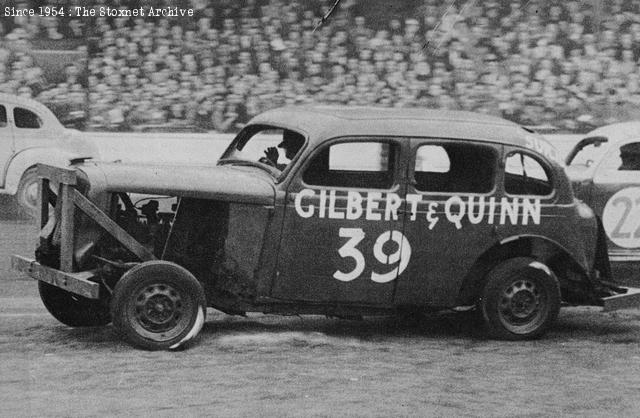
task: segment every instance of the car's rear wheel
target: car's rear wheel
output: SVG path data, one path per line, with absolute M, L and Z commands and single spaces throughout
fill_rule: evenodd
M 203 288 L 194 276 L 185 269 L 175 264 L 164 261 L 151 261 L 139 265 L 125 273 L 115 286 L 111 307 L 114 325 L 127 342 L 137 347 L 150 350 L 176 349 L 184 346 L 196 337 L 205 322 L 206 302 Z
M 40 297 L 47 310 L 59 321 L 71 327 L 88 327 L 103 326 L 109 324 L 111 320 L 108 306 L 100 301 L 86 298 L 41 281 L 39 281 L 38 285 Z
M 482 315 L 483 321 L 490 336 L 501 339 L 514 340 L 532 339 L 540 336 L 553 324 L 559 312 L 561 300 L 560 285 L 554 273 L 545 265 L 530 257 L 516 257 L 500 263 L 489 272 L 486 283 L 479 299 L 479 311 Z
M 15 197 L 16 201 L 19 206 L 22 215 L 32 218 L 36 218 L 39 212 L 38 177 L 36 167 L 31 167 L 24 172 L 19 183 Z

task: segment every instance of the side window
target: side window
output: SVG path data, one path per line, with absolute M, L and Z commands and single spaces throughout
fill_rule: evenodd
M 431 192 L 460 193 L 488 193 L 493 189 L 497 156 L 495 152 L 489 147 L 467 144 L 451 143 L 453 144 L 423 145 L 418 148 L 416 154 L 416 163 L 414 171 L 415 187 L 418 191 Z
M 394 174 L 398 150 L 397 144 L 369 141 L 367 142 L 347 142 L 334 144 L 326 147 L 313 157 L 311 163 L 307 166 L 303 175 L 303 181 L 309 185 L 360 188 L 390 189 L 394 183 Z
M 640 142 L 632 142 L 620 146 L 619 149 L 614 149 L 606 158 L 603 162 L 602 167 L 606 169 L 624 171 L 640 171 Z
M 529 155 L 519 152 L 513 152 L 507 156 L 505 168 L 505 189 L 507 193 L 515 195 L 534 195 L 545 196 L 551 194 L 553 189 L 548 172 L 541 163 Z
M 5 106 L 1 105 L 0 106 L 0 127 L 6 127 L 7 125 L 7 115 Z
M 14 120 L 17 128 L 32 129 L 36 129 L 41 127 L 42 123 L 40 118 L 36 114 L 29 110 L 20 107 L 16 107 L 13 112 Z

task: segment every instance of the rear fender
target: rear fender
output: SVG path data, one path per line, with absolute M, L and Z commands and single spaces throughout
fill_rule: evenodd
M 80 157 L 77 154 L 54 148 L 33 148 L 22 151 L 14 156 L 7 167 L 5 174 L 5 182 L 4 193 L 9 194 L 15 194 L 22 175 L 28 169 L 35 166 L 40 163 L 61 167 L 68 167 L 72 159 Z
M 464 279 L 458 298 L 458 305 L 469 305 L 474 304 L 480 291 L 483 289 L 488 273 L 494 266 L 503 261 L 515 257 L 532 257 L 549 267 L 559 279 L 563 294 L 575 291 L 576 286 L 580 288 L 584 285 L 589 285 L 590 269 L 579 262 L 568 250 L 558 243 L 545 237 L 534 235 L 521 235 L 504 239 L 490 248 L 478 258 Z

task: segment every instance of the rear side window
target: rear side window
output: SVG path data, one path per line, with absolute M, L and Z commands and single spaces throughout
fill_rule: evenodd
M 7 125 L 7 116 L 6 109 L 4 106 L 0 105 L 0 127 L 6 127 Z
M 414 171 L 415 183 L 415 188 L 420 191 L 429 192 L 459 193 L 488 193 L 493 189 L 497 157 L 493 150 L 489 147 L 467 144 L 452 143 L 452 144 L 423 145 L 418 148 L 416 154 L 416 162 Z
M 33 112 L 24 108 L 16 107 L 13 112 L 15 124 L 17 128 L 32 129 L 39 129 L 42 125 L 41 119 Z
M 515 195 L 532 195 L 545 196 L 551 194 L 553 190 L 549 174 L 542 163 L 529 155 L 519 152 L 514 152 L 509 154 L 506 160 L 505 171 L 505 191 L 510 194 Z
M 334 144 L 325 148 L 315 155 L 303 175 L 303 181 L 310 185 L 357 188 L 390 189 L 394 183 L 394 174 L 398 150 L 398 145 L 391 143 L 367 141 L 365 142 L 346 142 Z

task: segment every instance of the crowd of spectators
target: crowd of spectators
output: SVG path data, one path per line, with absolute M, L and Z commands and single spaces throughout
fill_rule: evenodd
M 88 60 L 67 67 L 64 80 L 50 86 L 24 49 L 0 49 L 0 90 L 37 97 L 41 100 L 85 100 L 90 127 L 117 129 L 146 125 L 185 125 L 220 131 L 234 131 L 255 114 L 273 107 L 311 103 L 459 109 L 495 114 L 526 125 L 550 125 L 570 129 L 640 117 L 640 2 L 620 0 L 583 0 L 477 1 L 409 0 L 402 15 L 380 0 L 343 0 L 324 24 L 315 26 L 334 0 L 221 0 L 212 5 L 205 0 L 163 1 L 124 1 L 129 8 L 149 5 L 194 8 L 194 17 L 158 18 L 9 18 L 0 31 L 6 42 L 23 42 L 43 37 L 52 39 L 81 38 Z M 114 3 L 96 0 L 92 7 Z

